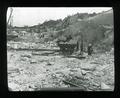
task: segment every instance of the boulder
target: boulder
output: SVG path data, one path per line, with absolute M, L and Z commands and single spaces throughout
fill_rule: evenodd
M 79 78 L 83 77 L 81 71 L 81 69 L 79 67 L 76 72 L 75 72 L 73 76 L 77 78 Z
M 8 83 L 8 89 L 11 91 L 17 91 L 19 87 L 19 85 L 14 83 Z
M 114 48 L 111 48 L 110 53 L 110 54 L 114 55 Z
M 100 87 L 101 85 L 101 90 L 111 90 L 111 88 L 107 85 L 105 83 L 101 82 Z
M 96 69 L 96 65 L 94 64 L 87 63 L 83 63 L 83 65 L 81 67 L 82 70 L 91 71 L 95 71 Z
M 34 59 L 33 58 L 30 62 L 31 64 L 36 63 L 38 62 Z
M 46 63 L 48 64 L 45 64 L 49 66 L 54 65 L 55 62 L 50 61 L 52 62 L 48 61 Z
M 81 70 L 82 75 L 86 75 L 87 71 L 83 70 Z
M 21 57 L 25 57 L 30 58 L 33 56 L 30 54 L 22 54 Z

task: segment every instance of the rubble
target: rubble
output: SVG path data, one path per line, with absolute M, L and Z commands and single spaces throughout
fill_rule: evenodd
M 106 85 L 110 85 L 110 88 L 114 88 L 114 55 L 109 52 L 105 54 L 106 53 L 100 54 L 94 54 L 91 56 L 87 56 L 87 54 L 85 59 L 80 59 L 72 57 L 66 57 L 62 55 L 61 54 L 60 56 L 58 52 L 54 52 L 51 56 L 51 51 L 28 51 L 20 50 L 22 51 L 16 50 L 9 50 L 9 48 L 7 54 L 8 60 L 8 87 L 13 91 L 37 91 L 42 89 L 43 88 L 51 88 L 49 87 L 55 88 L 68 87 L 66 88 L 78 86 L 77 88 L 81 88 L 81 90 L 90 91 L 102 91 Z M 45 46 L 45 50 L 47 46 L 40 44 L 40 49 L 41 49 Z M 47 48 L 48 49 L 51 49 L 52 43 L 51 46 L 48 45 Z M 101 86 L 102 81 L 105 85 Z M 47 55 L 42 55 L 44 54 L 49 54 Z M 63 81 L 67 81 L 66 83 Z M 23 48 L 25 47 L 20 47 Z

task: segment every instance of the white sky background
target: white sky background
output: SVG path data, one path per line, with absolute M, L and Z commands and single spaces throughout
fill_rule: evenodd
M 91 13 L 95 12 L 98 13 L 104 11 L 106 11 L 112 9 L 111 7 L 83 7 L 85 8 L 81 7 L 34 7 L 36 8 L 28 7 L 13 7 L 13 26 L 19 26 L 19 27 L 27 25 L 30 26 L 37 25 L 39 23 L 43 23 L 44 21 L 52 19 L 52 20 L 63 19 L 69 15 L 72 15 L 78 13 Z M 7 21 L 8 19 L 9 14 L 10 16 L 10 11 L 8 7 L 7 16 Z

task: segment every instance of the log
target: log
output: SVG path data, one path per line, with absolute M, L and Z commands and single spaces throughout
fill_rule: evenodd
M 79 87 L 80 89 L 85 91 L 86 89 L 86 87 L 85 87 L 81 85 L 82 86 L 75 84 L 74 84 L 68 81 L 63 80 L 63 82 L 70 85 L 75 87 Z

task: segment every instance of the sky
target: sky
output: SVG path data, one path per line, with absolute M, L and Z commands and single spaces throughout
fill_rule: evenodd
M 12 20 L 13 18 L 13 26 L 19 26 L 17 27 L 27 26 L 31 26 L 36 25 L 40 23 L 43 23 L 44 21 L 51 20 L 63 19 L 69 15 L 72 15 L 78 13 L 91 13 L 95 12 L 98 13 L 104 11 L 106 11 L 112 9 L 111 7 L 13 7 Z M 7 13 L 7 21 L 10 14 L 10 8 L 8 8 Z

